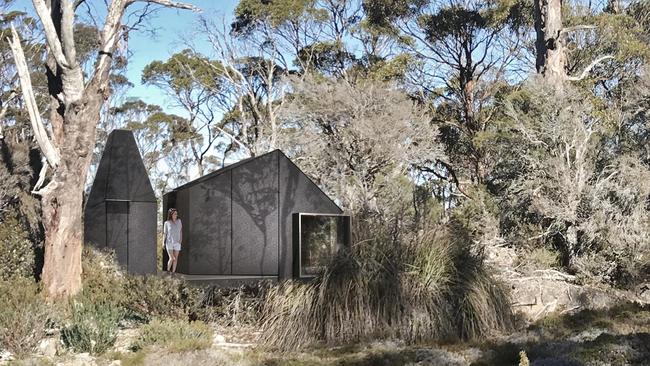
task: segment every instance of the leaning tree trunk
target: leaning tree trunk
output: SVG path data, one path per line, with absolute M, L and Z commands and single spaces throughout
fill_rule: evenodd
M 76 294 L 81 288 L 81 254 L 83 246 L 83 197 L 86 175 L 90 165 L 95 138 L 96 124 L 100 117 L 100 112 L 103 100 L 97 88 L 89 87 L 80 101 L 67 107 L 62 119 L 66 129 L 60 145 L 61 156 L 59 164 L 46 191 L 42 196 L 43 222 L 46 236 L 45 245 L 45 258 L 42 276 L 44 288 L 51 297 L 65 297 Z
M 78 59 L 74 38 L 75 9 L 83 2 L 64 0 L 32 0 L 37 14 L 42 23 L 49 51 L 49 61 L 47 67 L 48 89 L 52 99 L 50 119 L 52 136 L 45 129 L 33 91 L 30 75 L 18 34 L 13 27 L 10 45 L 16 63 L 26 107 L 29 113 L 34 134 L 41 150 L 53 172 L 50 182 L 43 188 L 37 187 L 34 192 L 42 196 L 43 221 L 45 232 L 45 260 L 42 276 L 45 291 L 50 298 L 68 297 L 77 293 L 81 288 L 81 253 L 83 246 L 83 195 L 86 176 L 90 165 L 101 108 L 109 93 L 108 83 L 115 51 L 125 29 L 122 25 L 122 19 L 125 9 L 138 0 L 113 0 L 109 3 L 100 39 L 99 50 L 93 72 L 86 84 Z M 193 6 L 166 0 L 142 0 L 150 4 L 186 9 L 199 10 Z M 45 177 L 46 170 L 42 170 L 40 180 Z
M 567 76 L 566 71 L 566 57 L 562 37 L 563 26 L 562 25 L 562 0 L 534 0 L 534 19 L 536 34 L 536 40 L 535 44 L 536 52 L 536 68 L 538 73 L 559 86 Z

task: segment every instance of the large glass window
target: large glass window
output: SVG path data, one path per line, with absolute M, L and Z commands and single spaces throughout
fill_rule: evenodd
M 349 216 L 342 216 L 307 214 L 299 214 L 300 219 L 299 238 L 299 277 L 309 277 L 314 276 L 322 272 L 333 256 L 343 245 L 348 245 L 349 237 Z

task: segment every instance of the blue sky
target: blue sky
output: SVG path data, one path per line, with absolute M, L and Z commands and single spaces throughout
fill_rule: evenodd
M 152 87 L 141 85 L 140 79 L 142 71 L 146 65 L 155 60 L 165 60 L 171 55 L 184 49 L 181 39 L 195 28 L 198 16 L 222 16 L 231 17 L 238 0 L 186 0 L 185 2 L 191 3 L 202 9 L 202 14 L 197 14 L 187 10 L 162 9 L 150 19 L 149 24 L 156 29 L 154 38 L 146 32 L 140 32 L 130 35 L 129 46 L 132 56 L 129 61 L 127 76 L 134 85 L 128 95 L 134 97 L 138 97 L 149 103 L 158 104 L 165 107 L 164 97 L 159 91 Z
M 127 97 L 137 97 L 142 99 L 146 102 L 160 105 L 167 111 L 182 114 L 182 111 L 168 107 L 168 103 L 162 93 L 154 87 L 142 85 L 140 81 L 142 71 L 146 65 L 155 60 L 165 60 L 175 53 L 185 48 L 182 44 L 182 37 L 191 35 L 199 16 L 205 16 L 210 17 L 214 16 L 231 18 L 238 0 L 177 0 L 190 3 L 200 8 L 203 12 L 199 14 L 187 10 L 167 9 L 161 9 L 147 19 L 146 30 L 129 33 L 129 49 L 132 55 L 129 60 L 127 71 L 127 76 L 134 86 L 128 93 Z M 17 10 L 21 10 L 31 14 L 35 14 L 31 0 L 17 0 L 12 7 Z M 90 7 L 96 12 L 103 15 L 105 11 L 104 0 L 89 0 Z M 86 10 L 81 6 L 77 13 L 83 17 Z M 139 3 L 133 6 L 141 6 Z M 201 51 L 199 42 L 199 51 Z

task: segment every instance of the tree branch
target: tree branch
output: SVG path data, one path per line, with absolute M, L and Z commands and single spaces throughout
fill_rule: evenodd
M 581 30 L 589 30 L 598 28 L 594 25 L 576 25 L 578 26 L 567 27 L 563 28 L 560 32 L 560 36 L 565 35 L 569 33 Z
M 69 0 L 62 0 L 61 5 L 62 18 L 61 21 L 61 42 L 65 58 L 69 67 L 73 68 L 77 65 L 76 56 L 76 52 L 74 38 L 74 22 L 75 18 L 74 9 L 74 4 Z
M 12 91 L 6 102 L 4 102 L 0 101 L 0 105 L 2 105 L 2 107 L 0 110 L 0 139 L 1 141 L 4 137 L 3 130 L 3 121 L 5 117 L 9 107 L 9 101 L 13 99 L 16 95 L 16 93 Z
M 599 63 L 607 59 L 612 59 L 615 57 L 611 55 L 605 55 L 595 60 L 583 70 L 583 72 L 578 77 L 570 76 L 567 77 L 567 80 L 572 81 L 579 81 L 585 78 L 594 67 Z
M 56 167 L 60 160 L 58 152 L 52 143 L 43 124 L 33 90 L 30 76 L 23 49 L 20 43 L 19 37 L 15 29 L 12 24 L 11 30 L 12 32 L 12 38 L 8 39 L 15 62 L 20 81 L 22 92 L 29 114 L 31 123 L 35 137 L 40 148 L 49 163 L 52 167 Z
M 63 68 L 68 68 L 69 66 L 64 55 L 61 43 L 58 37 L 56 29 L 50 14 L 50 10 L 45 3 L 44 0 L 33 0 L 33 4 L 38 15 L 43 25 L 48 45 L 58 65 Z
M 191 10 L 197 13 L 201 13 L 201 9 L 191 4 L 178 2 L 167 0 L 130 0 L 127 2 L 127 6 L 128 6 L 136 2 L 143 2 L 157 4 L 166 7 L 175 8 L 180 9 Z

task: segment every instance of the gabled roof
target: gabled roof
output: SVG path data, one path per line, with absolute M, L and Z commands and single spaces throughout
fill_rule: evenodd
M 248 158 L 236 162 L 212 172 L 205 175 L 194 180 L 177 187 L 170 191 L 164 194 L 184 189 L 205 181 L 222 174 L 232 170 L 238 167 L 246 164 L 252 161 L 265 156 L 277 153 L 284 155 L 281 150 L 275 148 L 275 150 L 265 153 L 261 155 Z
M 108 137 L 87 202 L 90 207 L 107 200 L 122 201 L 156 202 L 156 198 L 134 137 L 130 130 L 113 130 Z
M 239 161 L 217 170 L 177 187 L 170 191 L 165 193 L 166 194 L 179 191 L 190 187 L 230 171 L 238 167 L 242 166 L 255 160 L 273 154 L 278 154 L 287 160 L 292 165 L 331 202 L 342 211 L 338 205 L 307 175 L 289 158 L 280 149 L 276 149 L 261 155 L 248 158 Z

